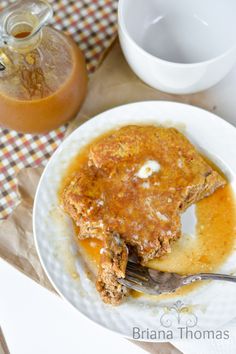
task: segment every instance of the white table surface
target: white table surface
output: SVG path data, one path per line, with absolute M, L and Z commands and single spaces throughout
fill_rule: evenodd
M 119 354 L 123 353 L 136 354 L 142 354 L 146 352 L 127 340 L 95 324 L 86 318 L 57 296 L 53 294 L 22 274 L 4 261 L 0 261 L 0 321 L 3 332 L 11 354 L 88 354 L 92 353 L 101 354 Z

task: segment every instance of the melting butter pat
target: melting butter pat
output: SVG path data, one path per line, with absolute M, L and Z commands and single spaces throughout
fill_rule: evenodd
M 138 177 L 142 179 L 145 179 L 149 177 L 154 173 L 155 173 L 159 172 L 160 168 L 161 168 L 159 163 L 157 161 L 153 160 L 148 160 L 139 170 L 136 175 Z

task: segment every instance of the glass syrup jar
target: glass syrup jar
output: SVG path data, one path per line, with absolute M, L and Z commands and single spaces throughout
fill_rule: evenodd
M 82 53 L 74 41 L 68 36 L 46 25 L 53 16 L 52 8 L 47 2 L 24 0 L 10 6 L 0 14 L 0 126 L 26 133 L 44 133 L 54 129 L 75 117 L 85 98 L 88 77 L 84 58 Z

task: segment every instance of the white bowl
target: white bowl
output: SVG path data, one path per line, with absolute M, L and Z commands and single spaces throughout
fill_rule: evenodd
M 236 23 L 235 19 L 236 9 L 236 0 L 230 0 L 133 0 L 119 0 L 118 17 L 119 35 L 122 48 L 127 61 L 135 73 L 145 82 L 156 89 L 175 94 L 186 94 L 201 91 L 214 85 L 222 79 L 232 68 L 236 61 Z

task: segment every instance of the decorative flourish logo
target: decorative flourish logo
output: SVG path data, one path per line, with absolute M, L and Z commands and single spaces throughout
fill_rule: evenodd
M 175 327 L 176 325 L 181 326 L 189 327 L 193 327 L 197 325 L 198 320 L 197 316 L 193 313 L 192 313 L 190 308 L 185 305 L 182 301 L 179 300 L 176 302 L 171 306 L 166 308 L 160 319 L 160 322 L 162 326 L 166 328 L 170 328 L 171 326 Z
M 209 329 L 202 330 L 199 326 L 195 327 L 198 323 L 198 319 L 196 315 L 192 312 L 191 306 L 185 305 L 182 301 L 178 300 L 172 305 L 166 308 L 161 316 L 160 320 L 160 324 L 162 328 L 158 327 L 154 329 L 150 328 L 142 329 L 138 327 L 133 327 L 133 339 L 144 339 L 152 340 L 167 341 L 175 339 L 181 339 L 208 340 L 206 339 L 222 340 L 222 339 L 226 340 L 230 338 L 230 334 L 229 330 Z

